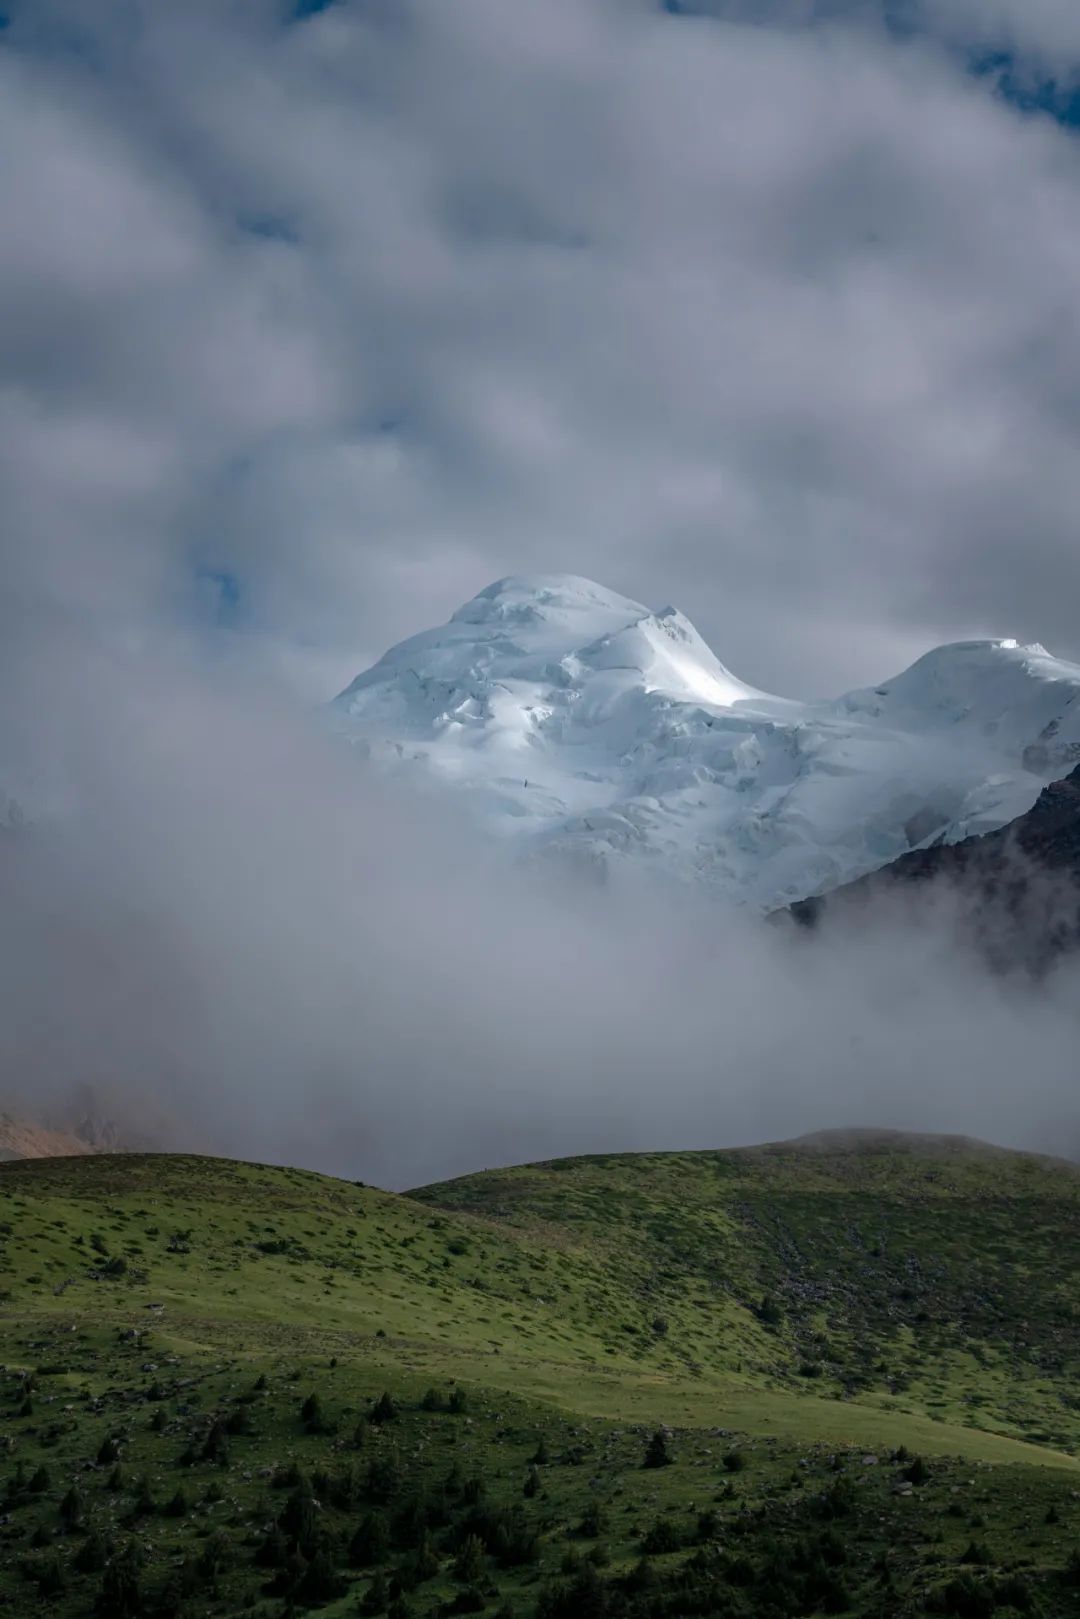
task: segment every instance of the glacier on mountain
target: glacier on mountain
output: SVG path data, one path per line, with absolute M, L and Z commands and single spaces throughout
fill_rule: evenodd
M 420 633 L 394 647 L 336 698 L 330 709 L 335 727 L 373 759 L 454 790 L 493 831 L 532 852 L 576 859 L 599 876 L 627 864 L 704 886 L 718 895 L 766 911 L 861 876 L 912 848 L 997 828 L 1030 808 L 1044 784 L 1066 773 L 1080 758 L 1080 667 L 1009 639 L 958 643 L 932 650 L 893 680 L 825 702 L 796 702 L 757 691 L 728 672 L 684 615 L 670 607 L 654 612 L 585 579 L 561 574 L 503 578 L 460 608 L 445 626 Z

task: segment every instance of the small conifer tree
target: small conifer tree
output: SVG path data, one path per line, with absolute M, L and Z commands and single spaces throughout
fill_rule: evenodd
M 85 1505 L 82 1497 L 76 1485 L 72 1485 L 64 1495 L 59 1505 L 59 1514 L 62 1522 L 67 1529 L 72 1530 L 78 1528 L 82 1523 L 85 1513 Z
M 469 1586 L 479 1584 L 486 1577 L 486 1564 L 484 1544 L 477 1535 L 468 1535 L 465 1540 L 454 1564 L 454 1578 L 460 1584 Z
M 115 1440 L 112 1436 L 107 1435 L 102 1441 L 98 1451 L 96 1460 L 99 1467 L 111 1466 L 117 1462 L 119 1457 L 119 1448 Z
M 369 1417 L 369 1422 L 374 1425 L 380 1425 L 396 1419 L 398 1414 L 396 1405 L 390 1394 L 384 1390 L 372 1407 Z
M 642 1465 L 647 1469 L 656 1469 L 670 1465 L 673 1459 L 669 1452 L 666 1435 L 659 1428 L 652 1436 L 647 1445 Z

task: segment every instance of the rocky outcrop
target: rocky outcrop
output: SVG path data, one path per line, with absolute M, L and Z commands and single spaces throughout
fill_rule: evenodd
M 944 896 L 956 925 L 976 940 L 996 965 L 1006 968 L 1017 966 L 1039 973 L 1080 945 L 1080 765 L 1065 778 L 1045 788 L 1032 809 L 1002 829 L 952 844 L 938 844 L 909 852 L 878 871 L 830 892 L 796 903 L 785 913 L 806 929 L 857 925 L 877 912 L 879 904 L 899 903 L 917 914 Z
M 0 1160 L 69 1156 L 82 1156 L 92 1154 L 96 1149 L 74 1133 L 49 1128 L 32 1120 L 6 1112 L 0 1112 Z

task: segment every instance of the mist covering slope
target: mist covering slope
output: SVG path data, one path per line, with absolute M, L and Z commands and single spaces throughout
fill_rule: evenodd
M 1066 777 L 1043 789 L 1033 807 L 1007 826 L 960 842 L 911 851 L 881 870 L 861 877 L 824 895 L 794 903 L 788 914 L 810 929 L 827 920 L 832 925 L 856 925 L 868 904 L 900 900 L 914 917 L 930 915 L 943 898 L 954 906 L 955 919 L 993 963 L 1005 967 L 1023 965 L 1039 974 L 1080 946 L 1080 765 Z
M 448 624 L 404 640 L 354 681 L 331 705 L 335 724 L 375 759 L 463 795 L 489 828 L 531 852 L 573 857 L 600 875 L 619 868 L 651 871 L 703 886 L 721 896 L 765 911 L 874 871 L 912 848 L 994 830 L 1028 810 L 1042 788 L 1080 758 L 1080 667 L 1054 658 L 1040 646 L 993 639 L 941 646 L 892 679 L 831 701 L 792 701 L 744 684 L 719 661 L 689 621 L 672 606 L 655 611 L 574 575 L 552 574 L 500 579 L 458 610 Z

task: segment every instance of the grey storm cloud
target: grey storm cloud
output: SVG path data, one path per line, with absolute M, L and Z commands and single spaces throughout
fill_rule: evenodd
M 442 617 L 493 577 L 538 567 L 583 572 L 650 603 L 677 602 L 743 678 L 777 690 L 825 692 L 886 675 L 934 640 L 1005 632 L 1077 655 L 1080 374 L 1080 139 L 1046 117 L 1026 116 L 965 70 L 956 46 L 1021 50 L 1065 78 L 1078 43 L 1075 7 L 1049 0 L 912 0 L 911 5 L 715 3 L 710 17 L 678 16 L 640 0 L 412 0 L 341 3 L 292 19 L 283 5 L 37 0 L 16 7 L 0 42 L 0 134 L 6 152 L 0 261 L 0 447 L 9 607 L 74 618 L 89 637 L 145 633 L 155 617 L 204 605 L 200 581 L 228 579 L 247 653 L 313 697 L 327 694 L 393 640 Z

